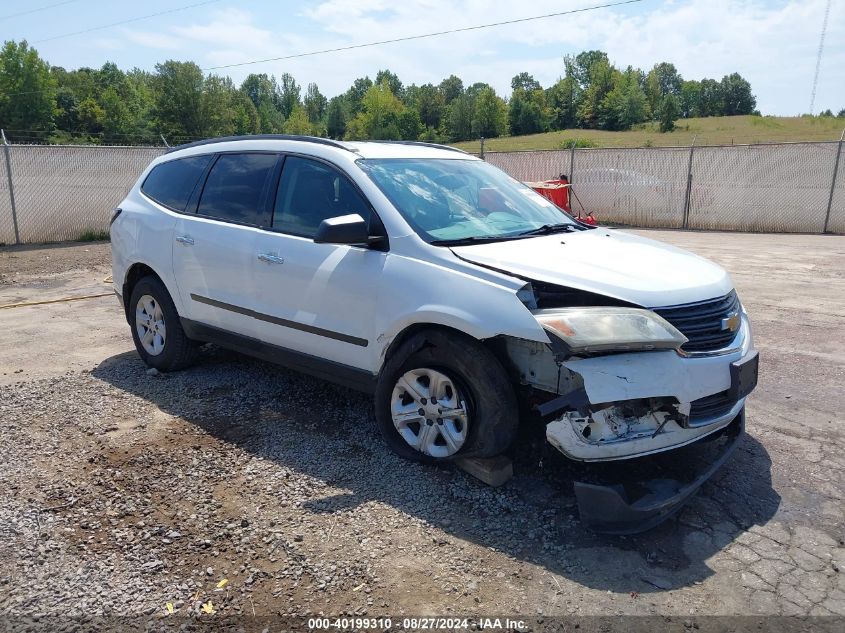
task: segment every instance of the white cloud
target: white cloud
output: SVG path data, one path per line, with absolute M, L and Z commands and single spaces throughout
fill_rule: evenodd
M 181 42 L 179 38 L 164 33 L 154 32 L 146 32 L 123 29 L 123 36 L 134 44 L 150 48 L 159 49 L 177 49 L 181 48 Z
M 512 75 L 527 70 L 546 86 L 562 74 L 562 55 L 586 49 L 605 49 L 616 64 L 648 68 L 660 61 L 671 61 L 686 78 L 717 77 L 736 71 L 748 78 L 758 97 L 758 105 L 765 113 L 796 114 L 807 110 L 825 0 L 787 0 L 765 4 L 755 0 L 691 0 L 638 6 L 636 10 L 607 9 L 387 45 L 220 70 L 241 81 L 249 72 L 292 73 L 303 84 L 316 80 L 325 94 L 340 94 L 356 78 L 388 67 L 407 83 L 436 83 L 453 72 L 467 83 L 484 80 L 506 95 Z M 209 21 L 155 33 L 135 33 L 132 42 L 156 48 L 181 46 L 188 56 L 209 67 L 470 26 L 594 5 L 597 0 L 576 0 L 562 9 L 559 1 L 543 0 L 519 7 L 510 0 L 404 0 L 326 0 L 309 6 L 291 20 L 275 17 L 273 24 L 256 23 L 258 18 L 241 8 L 215 12 Z M 816 108 L 845 108 L 845 3 L 834 3 L 829 21 L 826 50 Z

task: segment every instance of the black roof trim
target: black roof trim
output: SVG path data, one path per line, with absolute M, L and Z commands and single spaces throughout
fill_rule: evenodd
M 189 148 L 215 144 L 225 142 L 245 140 L 284 140 L 308 142 L 336 147 L 342 149 L 352 152 L 355 152 L 347 146 L 339 142 L 329 139 L 318 137 L 299 135 L 273 134 L 260 134 L 258 135 L 243 135 L 212 138 L 193 142 L 173 147 L 169 149 L 167 153 Z
M 393 144 L 419 146 L 440 149 L 457 152 L 469 155 L 468 153 L 461 149 L 446 145 L 419 141 L 408 141 L 398 140 L 394 141 L 390 140 L 370 140 L 368 141 L 360 141 L 370 143 Z

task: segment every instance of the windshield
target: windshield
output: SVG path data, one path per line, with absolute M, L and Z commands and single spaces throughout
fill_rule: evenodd
M 527 186 L 515 180 L 500 170 L 482 161 L 446 159 L 365 159 L 357 162 L 420 236 L 432 243 L 510 239 L 528 235 L 550 227 L 573 228 L 577 226 L 563 211 Z

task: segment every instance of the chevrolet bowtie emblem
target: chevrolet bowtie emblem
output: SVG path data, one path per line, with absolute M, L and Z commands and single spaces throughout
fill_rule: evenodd
M 739 313 L 734 312 L 727 317 L 721 320 L 721 330 L 726 331 L 735 332 L 740 326 L 740 322 L 741 322 Z

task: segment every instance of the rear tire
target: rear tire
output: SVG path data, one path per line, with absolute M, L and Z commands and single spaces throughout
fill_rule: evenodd
M 170 295 L 162 282 L 155 276 L 146 276 L 136 283 L 130 296 L 129 315 L 133 339 L 139 355 L 148 366 L 163 371 L 175 371 L 187 367 L 194 361 L 199 344 L 188 338 L 182 327 L 178 313 Z
M 505 370 L 491 351 L 470 337 L 442 330 L 433 329 L 413 335 L 392 353 L 380 372 L 375 395 L 375 412 L 378 426 L 390 448 L 404 458 L 425 463 L 449 461 L 459 457 L 492 457 L 505 451 L 514 440 L 519 422 L 518 405 L 512 384 Z

